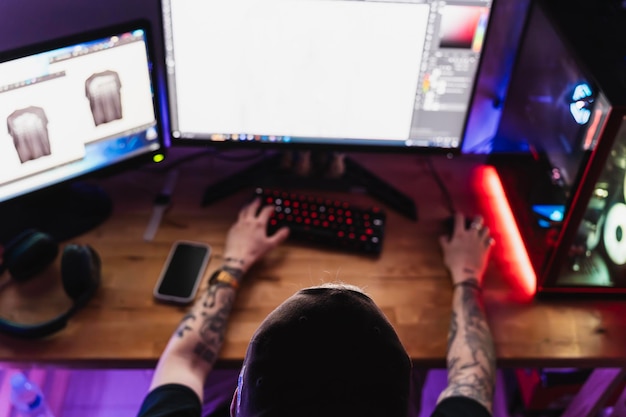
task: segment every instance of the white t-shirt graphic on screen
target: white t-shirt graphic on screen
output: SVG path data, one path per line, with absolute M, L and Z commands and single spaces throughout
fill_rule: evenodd
M 30 106 L 26 108 L 17 110 L 8 116 L 7 121 L 8 131 L 12 138 L 21 163 L 36 159 L 45 156 L 50 155 L 51 151 L 48 132 L 48 120 L 44 110 L 40 107 Z
M 104 71 L 92 75 L 85 81 L 85 91 L 86 95 L 89 100 L 94 122 L 96 126 L 123 118 L 122 117 L 121 88 L 121 82 L 118 73 L 111 71 Z

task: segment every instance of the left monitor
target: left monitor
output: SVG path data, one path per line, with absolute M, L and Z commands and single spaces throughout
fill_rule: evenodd
M 47 218 L 60 229 L 55 233 L 61 237 L 79 234 L 105 218 L 110 210 L 110 202 L 105 194 L 94 190 L 75 187 L 77 179 L 107 170 L 118 169 L 161 158 L 164 150 L 155 84 L 152 72 L 152 51 L 149 22 L 136 21 L 103 28 L 0 53 L 0 213 L 20 218 L 14 228 L 38 227 Z M 81 220 L 72 215 L 77 210 L 90 217 L 78 230 L 70 231 Z M 3 220 L 0 239 L 15 233 Z M 74 217 L 65 224 L 58 224 L 58 215 Z

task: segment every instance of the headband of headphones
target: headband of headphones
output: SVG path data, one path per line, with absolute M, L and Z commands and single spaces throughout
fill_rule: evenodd
M 101 263 L 99 255 L 90 245 L 69 244 L 64 247 L 61 262 L 62 283 L 66 294 L 72 299 L 73 304 L 67 311 L 52 319 L 41 323 L 29 324 L 23 324 L 0 318 L 0 332 L 23 338 L 40 338 L 48 336 L 64 328 L 71 317 L 90 300 L 97 291 L 101 280 Z M 46 234 L 32 230 L 28 230 L 15 238 L 6 245 L 3 256 L 3 262 L 0 266 L 0 273 L 4 270 L 8 270 L 15 281 L 26 281 L 40 272 L 53 262 L 59 251 L 58 246 L 52 237 Z

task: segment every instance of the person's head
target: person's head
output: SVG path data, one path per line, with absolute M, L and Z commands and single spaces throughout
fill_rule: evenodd
M 237 417 L 333 417 L 368 416 L 405 417 L 407 413 L 410 381 L 411 362 L 394 329 L 374 302 L 358 288 L 341 284 L 327 284 L 322 286 L 303 289 L 285 301 L 264 320 L 250 342 L 239 379 L 238 387 L 230 412 Z

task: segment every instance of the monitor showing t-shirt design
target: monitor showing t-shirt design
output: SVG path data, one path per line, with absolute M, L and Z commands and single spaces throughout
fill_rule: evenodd
M 137 21 L 80 33 L 61 39 L 51 40 L 10 51 L 0 51 L 0 121 L 6 128 L 0 128 L 0 210 L 5 210 L 6 206 L 40 194 L 45 190 L 95 172 L 148 161 L 164 151 L 155 85 L 153 81 L 149 23 L 142 21 Z

